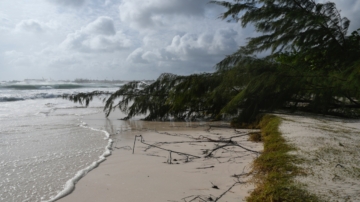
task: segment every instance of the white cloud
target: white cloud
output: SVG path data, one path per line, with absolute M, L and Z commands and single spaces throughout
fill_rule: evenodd
M 138 28 L 148 28 L 156 26 L 162 26 L 171 23 L 167 20 L 176 16 L 181 16 L 185 17 L 194 16 L 200 16 L 204 14 L 205 8 L 205 4 L 209 2 L 206 0 L 165 0 L 150 0 L 146 1 L 140 0 L 123 0 L 119 7 L 120 13 L 120 17 L 122 21 L 130 24 L 130 26 Z
M 132 52 L 127 58 L 127 61 L 129 61 L 133 63 L 147 63 L 149 62 L 142 57 L 144 53 L 144 50 L 142 48 L 138 48 Z
M 48 66 L 54 67 L 57 68 L 64 68 L 64 66 L 68 67 L 72 67 L 80 64 L 80 65 L 82 64 L 81 57 L 78 57 L 78 55 L 69 55 L 63 54 L 57 57 L 53 57 L 48 61 L 47 62 Z
M 75 7 L 80 7 L 87 1 L 85 0 L 48 0 L 49 2 L 57 4 L 62 6 Z
M 67 49 L 75 50 L 83 52 L 112 52 L 121 50 L 127 48 L 131 46 L 131 41 L 120 31 L 115 30 L 113 21 L 111 18 L 102 16 L 90 23 L 86 26 L 68 35 L 65 40 L 61 43 L 60 47 Z
M 105 0 L 104 5 L 107 6 L 111 5 L 112 1 L 110 0 Z
M 2 0 L 0 4 L 0 80 L 6 79 L 37 78 L 39 75 L 55 79 L 92 78 L 137 79 L 154 78 L 163 72 L 183 74 L 214 71 L 214 65 L 228 55 L 237 50 L 239 45 L 244 45 L 247 37 L 253 37 L 257 35 L 254 28 L 250 26 L 243 30 L 238 23 L 227 23 L 217 18 L 225 9 L 219 5 L 208 4 L 209 0 L 30 0 L 20 0 L 10 1 Z M 342 16 L 347 16 L 352 21 L 349 34 L 352 30 L 360 27 L 359 15 L 360 11 L 360 0 L 330 0 L 336 3 L 341 12 Z
M 0 15 L 0 32 L 1 30 L 8 31 L 11 29 L 11 21 L 6 17 L 1 17 Z
M 215 32 L 215 34 L 205 33 L 200 35 L 192 34 L 186 34 L 182 36 L 178 35 L 173 38 L 171 43 L 172 44 L 166 47 L 166 51 L 172 54 L 182 60 L 186 60 L 191 58 L 202 57 L 212 57 L 212 55 L 220 56 L 224 56 L 233 52 L 238 48 L 238 45 L 234 38 L 237 36 L 237 32 L 232 29 L 223 29 Z
M 23 31 L 35 33 L 40 33 L 45 31 L 46 27 L 43 23 L 33 19 L 29 19 L 27 20 L 23 20 L 16 25 L 16 31 Z
M 157 52 L 145 51 L 141 48 L 138 48 L 132 52 L 127 58 L 127 61 L 134 63 L 141 63 L 146 64 L 156 62 L 159 58 L 160 60 L 160 54 Z
M 114 25 L 114 22 L 112 18 L 104 16 L 98 18 L 93 22 L 89 23 L 85 28 L 85 31 L 93 34 L 106 35 L 115 35 L 116 33 Z
M 19 54 L 17 51 L 13 50 L 9 51 L 6 51 L 4 52 L 5 56 L 10 56 L 10 57 L 15 55 L 15 56 Z
M 32 64 L 34 60 L 30 56 L 25 54 L 25 53 L 14 50 L 10 50 L 12 51 L 5 51 L 4 56 L 5 54 L 5 58 L 9 60 L 8 64 L 16 66 L 21 66 L 23 67 L 27 65 L 31 65 Z
M 238 43 L 236 39 L 238 36 L 238 32 L 231 29 L 220 29 L 213 33 L 207 32 L 199 34 L 195 33 L 189 33 L 175 36 L 167 42 L 168 45 L 155 48 L 156 43 L 148 43 L 151 41 L 151 37 L 157 37 L 148 35 L 143 38 L 144 46 L 136 49 L 127 57 L 127 61 L 137 67 L 142 66 L 144 70 L 147 68 L 157 72 L 169 72 L 181 74 L 185 74 L 214 71 L 213 66 L 227 55 L 232 53 L 238 49 Z

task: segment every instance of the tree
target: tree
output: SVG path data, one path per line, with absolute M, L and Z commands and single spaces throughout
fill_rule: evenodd
M 359 62 L 359 34 L 355 30 L 350 37 L 346 35 L 350 22 L 347 18 L 342 18 L 334 3 L 330 2 L 322 4 L 309 0 L 235 0 L 234 3 L 219 1 L 212 2 L 226 7 L 227 11 L 220 17 L 226 20 L 230 17 L 245 26 L 252 23 L 261 36 L 250 38 L 247 45 L 235 53 L 227 57 L 217 65 L 217 71 L 226 71 L 230 69 L 241 69 L 238 79 L 245 80 L 240 75 L 245 75 L 250 79 L 241 92 L 232 99 L 224 109 L 233 109 L 241 105 L 244 109 L 238 120 L 243 121 L 252 121 L 260 111 L 277 109 L 304 110 L 312 112 L 359 116 L 356 109 L 360 107 L 357 101 L 360 97 L 357 89 L 359 74 L 357 70 Z M 271 54 L 267 58 L 258 59 L 250 54 L 270 50 Z
M 144 85 L 140 82 L 130 82 L 106 99 L 105 110 L 107 115 L 116 107 L 128 114 L 127 118 L 140 114 L 147 114 L 146 120 L 165 120 L 171 117 L 178 119 L 194 118 L 198 117 L 219 118 L 224 114 L 229 114 L 236 117 L 236 121 L 243 122 L 253 122 L 259 113 L 276 110 L 301 110 L 318 113 L 352 116 L 360 116 L 360 84 L 360 29 L 347 36 L 347 32 L 350 22 L 347 18 L 342 18 L 334 3 L 317 3 L 313 0 L 234 0 L 233 3 L 225 1 L 211 1 L 227 8 L 226 12 L 220 16 L 224 19 L 232 19 L 244 26 L 252 24 L 261 35 L 249 39 L 248 43 L 233 54 L 228 56 L 216 65 L 216 72 L 211 74 L 196 74 L 188 76 L 181 76 L 170 74 L 163 74 L 153 83 L 149 85 Z M 94 92 L 89 94 L 69 95 L 65 97 L 76 102 L 89 102 L 93 96 L 99 96 L 102 92 Z M 272 51 L 267 57 L 257 58 L 254 54 L 265 51 Z
M 216 118 L 223 106 L 227 101 L 224 96 L 217 96 L 213 91 L 220 83 L 222 79 L 219 74 L 213 73 L 196 74 L 188 76 L 180 76 L 172 74 L 164 73 L 154 82 L 150 84 L 146 84 L 140 81 L 136 81 L 130 82 L 124 85 L 117 91 L 104 99 L 105 105 L 104 109 L 107 117 L 112 111 L 117 108 L 128 114 L 124 119 L 128 119 L 137 115 L 147 115 L 144 120 L 158 120 L 163 121 L 172 118 L 177 120 L 192 119 L 199 117 Z M 76 102 L 88 104 L 95 97 L 100 97 L 110 93 L 95 91 L 90 93 L 82 93 L 74 95 L 64 95 L 63 98 Z M 210 95 L 214 98 L 209 99 Z

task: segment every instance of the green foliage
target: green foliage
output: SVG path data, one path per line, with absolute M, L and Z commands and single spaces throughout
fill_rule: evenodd
M 154 82 L 150 84 L 145 84 L 140 81 L 136 81 L 130 82 L 124 85 L 117 91 L 104 99 L 105 105 L 104 110 L 107 116 L 111 113 L 111 111 L 117 108 L 128 114 L 124 119 L 128 119 L 138 115 L 147 115 L 145 120 L 167 120 L 174 117 L 176 120 L 193 119 L 198 117 L 215 118 L 228 100 L 223 96 L 218 96 L 220 92 L 215 92 L 214 88 L 218 87 L 223 78 L 218 74 L 205 74 L 196 74 L 188 76 L 180 76 L 172 74 L 163 74 Z M 94 97 L 103 96 L 102 92 L 95 91 L 90 93 L 84 93 L 73 95 L 65 95 L 64 98 L 79 103 L 86 103 Z M 212 99 L 207 98 L 212 97 Z
M 104 109 L 108 116 L 112 109 L 118 108 L 128 114 L 128 116 L 124 118 L 126 119 L 130 118 L 134 116 L 144 114 L 148 116 L 144 119 L 151 120 L 158 118 L 160 119 L 165 119 L 170 115 L 169 112 L 170 106 L 166 102 L 167 99 L 172 88 L 177 84 L 178 76 L 171 74 L 163 74 L 153 83 L 149 85 L 143 83 L 138 81 L 131 82 L 122 86 L 119 90 L 114 93 L 107 99 Z M 120 99 L 116 105 L 115 103 L 116 99 Z
M 223 108 L 222 112 L 226 113 L 238 108 L 243 109 L 237 120 L 241 122 L 255 120 L 257 114 L 262 111 L 271 111 L 276 109 L 295 110 L 301 110 L 318 113 L 352 116 L 359 116 L 359 101 L 360 97 L 358 89 L 358 65 L 360 61 L 360 43 L 359 30 L 354 32 L 350 36 L 346 36 L 350 21 L 346 18 L 342 18 L 334 3 L 328 2 L 323 4 L 310 0 L 235 0 L 234 3 L 221 1 L 212 1 L 229 9 L 220 18 L 227 19 L 231 18 L 242 23 L 242 27 L 252 23 L 261 35 L 257 37 L 249 38 L 248 44 L 216 65 L 218 72 L 223 72 L 238 69 L 237 79 L 243 81 L 241 91 L 231 99 L 227 105 Z M 270 49 L 272 54 L 260 59 L 250 55 Z
M 251 52 L 257 52 L 267 50 L 278 51 L 295 49 L 298 51 L 303 51 L 316 48 L 324 49 L 335 48 L 343 48 L 344 43 L 347 30 L 349 26 L 350 22 L 347 18 L 342 18 L 334 3 L 328 2 L 323 4 L 310 0 L 235 0 L 234 3 L 219 1 L 211 1 L 214 3 L 222 5 L 228 9 L 221 17 L 224 19 L 231 17 L 237 21 L 240 21 L 243 27 L 249 24 L 254 25 L 257 32 L 264 34 L 260 36 L 251 38 L 250 39 L 247 46 Z
M 219 86 L 223 79 L 220 75 L 215 73 L 216 74 L 198 74 L 187 76 L 183 76 L 176 86 L 172 89 L 168 99 L 166 103 L 172 106 L 170 109 L 174 117 L 180 118 L 184 119 L 185 118 L 189 119 L 199 117 L 208 117 L 215 118 L 219 113 L 221 109 L 228 101 L 226 97 L 223 92 L 216 91 L 215 89 Z
M 360 117 L 360 33 L 360 29 L 347 36 L 350 20 L 341 16 L 333 2 L 317 3 L 313 0 L 234 0 L 233 2 L 223 1 L 212 1 L 228 9 L 220 18 L 240 21 L 243 27 L 252 24 L 261 35 L 249 39 L 248 43 L 233 54 L 228 56 L 216 65 L 216 73 L 184 76 L 169 74 L 163 74 L 153 84 L 145 85 L 141 82 L 131 82 L 123 86 L 105 100 L 105 111 L 108 115 L 113 109 L 118 108 L 128 114 L 127 118 L 142 114 L 147 114 L 146 120 L 165 120 L 172 118 L 181 120 L 202 117 L 218 119 L 225 115 L 231 115 L 237 122 L 248 123 L 253 122 L 261 112 L 269 112 L 275 110 L 287 110 L 291 111 L 300 110 L 316 113 L 329 114 L 356 117 Z M 94 92 L 86 94 L 68 95 L 64 97 L 76 102 L 82 102 L 87 104 L 95 96 L 100 96 L 101 92 Z M 252 54 L 270 50 L 271 54 L 264 58 L 257 58 Z

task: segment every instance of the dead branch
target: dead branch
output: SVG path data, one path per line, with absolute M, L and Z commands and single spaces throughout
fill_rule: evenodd
M 134 153 L 135 146 L 136 140 L 139 136 L 141 139 L 141 143 L 142 143 L 149 146 L 144 150 L 146 151 L 153 147 L 167 151 L 176 153 L 180 155 L 184 155 L 188 157 L 186 161 L 187 163 L 189 155 L 190 156 L 196 158 L 201 158 L 201 157 L 176 151 L 163 148 L 157 145 L 169 144 L 190 143 L 202 143 L 206 142 L 217 143 L 225 143 L 225 145 L 219 146 L 215 148 L 209 153 L 204 157 L 207 158 L 211 157 L 212 153 L 220 149 L 224 149 L 225 147 L 232 146 L 236 146 L 241 148 L 247 151 L 253 152 L 259 154 L 262 152 L 255 151 L 247 148 L 241 145 L 235 141 L 232 141 L 232 138 L 234 138 L 244 136 L 249 134 L 244 134 L 242 135 L 234 136 L 229 139 L 227 140 L 223 139 L 221 140 L 217 140 L 202 136 L 199 136 L 198 138 L 194 138 L 198 140 L 198 141 L 187 141 L 167 142 L 160 142 L 152 144 L 145 143 L 143 138 L 142 135 L 139 135 L 135 136 L 133 149 L 133 153 Z M 170 133 L 164 132 L 163 134 L 171 135 Z M 171 152 L 170 154 L 170 163 L 171 161 Z M 205 140 L 199 140 L 200 139 L 207 139 Z M 193 138 L 192 135 L 191 138 Z
M 207 167 L 199 167 L 195 169 L 205 169 L 214 168 L 214 166 L 209 166 Z
M 197 138 L 194 139 L 198 140 L 203 139 L 207 139 L 209 143 L 210 142 L 217 142 L 220 140 L 216 140 L 206 137 L 205 137 L 202 135 L 201 135 Z
M 166 132 L 160 132 L 156 130 L 155 131 L 155 132 L 160 134 L 172 136 L 182 136 L 192 139 L 196 139 L 192 136 L 187 134 L 176 134 L 178 133 L 173 134 Z
M 222 143 L 227 143 L 227 144 L 220 146 L 219 146 L 215 148 L 209 153 L 207 153 L 209 154 L 204 157 L 206 158 L 211 157 L 212 153 L 220 149 L 230 146 L 237 146 L 247 151 L 253 152 L 258 154 L 262 153 L 260 152 L 246 148 L 237 143 L 238 142 L 232 141 L 216 141 Z
M 167 149 L 159 147 L 155 145 L 150 145 L 152 144 L 145 143 L 142 135 L 136 135 L 134 140 L 133 155 L 134 153 L 135 146 L 136 140 L 137 138 L 141 138 L 140 141 L 143 144 L 150 146 L 155 147 L 162 150 L 167 151 L 171 152 L 170 153 L 170 163 L 171 161 L 171 154 L 172 152 L 177 154 L 187 156 L 187 162 L 189 158 L 190 157 L 197 158 L 201 158 L 201 157 L 189 154 L 183 153 L 184 152 L 179 152 L 172 150 Z
M 129 146 L 124 146 L 122 147 L 113 147 L 117 149 L 131 150 L 131 147 Z
M 189 201 L 189 202 L 193 201 L 197 199 L 199 199 L 206 202 L 208 200 L 202 199 L 204 198 L 201 198 L 205 196 L 196 195 L 198 196 L 192 195 L 190 196 L 188 196 L 181 199 L 182 200 L 184 200 L 184 202 L 188 202 L 185 200 L 188 198 L 195 197 L 193 198 Z M 213 199 L 211 197 L 208 199 Z M 212 201 L 214 200 L 210 200 L 208 201 Z
M 192 196 L 188 196 L 181 199 L 182 200 L 184 200 L 186 202 L 186 199 L 194 196 L 195 195 L 190 195 Z
M 219 189 L 219 187 L 211 182 L 212 186 L 213 184 L 212 188 L 217 189 Z
M 252 133 L 246 133 L 246 134 L 235 136 L 230 137 L 229 139 L 231 142 L 233 138 L 236 138 L 246 136 L 248 136 Z
M 246 148 L 237 143 L 235 144 L 245 150 L 259 154 L 261 154 L 261 152 L 260 152 Z
M 239 179 L 241 177 L 248 176 L 252 174 L 251 172 L 249 173 L 235 174 L 230 177 L 233 177 Z
M 234 187 L 235 185 L 243 183 L 239 181 L 237 182 L 236 182 L 228 189 L 218 197 L 216 198 L 215 202 L 217 201 L 222 197 Z
M 148 144 L 149 146 L 146 150 L 150 149 L 151 147 L 155 147 L 160 148 L 156 145 L 171 144 L 188 143 L 226 143 L 228 147 L 229 146 L 237 146 L 248 151 L 260 154 L 262 152 L 260 152 L 246 148 L 236 142 L 231 140 L 233 138 L 240 137 L 238 136 L 231 137 L 229 140 L 222 139 L 224 140 L 216 140 L 209 138 L 201 136 L 198 136 L 200 137 L 195 139 L 206 139 L 208 140 L 198 141 L 186 141 L 168 142 L 158 142 L 154 144 Z M 213 152 L 219 149 L 224 148 L 222 147 L 220 148 L 216 148 L 211 152 Z M 209 157 L 211 155 L 208 155 L 205 157 Z M 225 145 L 224 147 L 226 147 Z
M 209 153 L 207 153 L 209 154 L 204 157 L 206 158 L 211 157 L 212 153 L 222 148 L 229 146 L 235 146 L 231 144 L 227 144 L 217 147 L 214 149 Z
M 171 160 L 172 160 L 171 152 L 172 153 L 170 150 L 169 163 L 170 164 L 172 164 Z
M 196 199 L 201 199 L 201 200 L 206 202 L 207 201 L 203 199 L 199 196 L 196 197 L 189 201 L 190 202 L 194 201 Z

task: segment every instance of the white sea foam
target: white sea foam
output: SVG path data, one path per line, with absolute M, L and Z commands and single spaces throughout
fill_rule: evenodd
M 25 82 L 1 82 L 0 87 L 0 189 L 0 201 L 54 201 L 70 193 L 78 180 L 101 163 L 111 152 L 112 141 L 108 132 L 88 127 L 87 123 L 76 124 L 82 116 L 101 112 L 103 107 L 101 100 L 94 99 L 87 108 L 58 97 L 64 94 L 72 94 L 81 92 L 104 91 L 115 92 L 120 85 L 110 84 L 83 84 L 52 82 L 27 81 Z
M 105 161 L 107 156 L 111 155 L 111 148 L 113 141 L 114 140 L 110 139 L 110 135 L 107 131 L 103 130 L 101 130 L 89 127 L 87 125 L 84 121 L 80 126 L 81 127 L 87 128 L 96 131 L 103 132 L 108 140 L 108 143 L 103 154 L 98 158 L 100 159 L 94 162 L 89 166 L 77 172 L 74 177 L 67 181 L 65 185 L 63 190 L 59 192 L 56 196 L 53 197 L 49 200 L 43 202 L 52 202 L 64 197 L 72 192 L 75 188 L 76 183 L 89 172 L 98 166 L 101 162 Z

